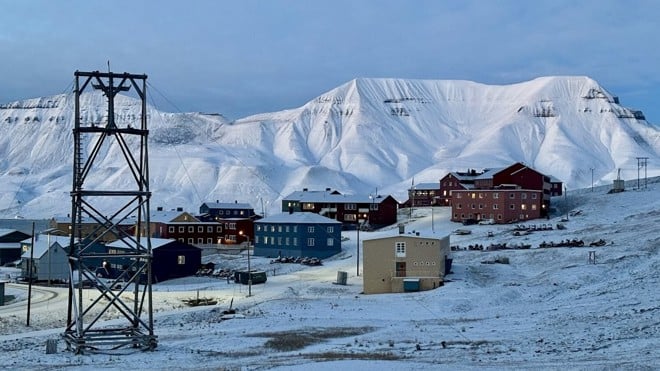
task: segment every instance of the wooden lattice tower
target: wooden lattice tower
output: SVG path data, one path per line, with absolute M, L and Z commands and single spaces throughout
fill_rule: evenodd
M 66 327 L 64 336 L 68 349 L 78 353 L 115 350 L 126 347 L 153 350 L 157 344 L 153 323 L 151 273 L 152 255 L 150 239 L 123 227 L 129 222 L 135 224 L 135 231 L 145 231 L 144 236 L 150 236 L 149 209 L 150 200 L 147 137 L 146 75 L 75 71 L 75 125 L 73 130 L 74 148 L 71 226 L 71 237 L 69 249 L 69 295 Z M 85 184 L 89 177 L 99 170 L 94 164 L 102 150 L 119 147 L 128 169 L 126 179 L 110 189 L 93 189 L 94 185 Z M 134 121 L 116 124 L 114 103 L 116 94 L 133 88 L 141 102 L 140 114 Z M 81 95 L 89 87 L 103 92 L 108 102 L 107 116 L 102 120 L 90 119 L 90 115 L 81 115 Z M 94 270 L 100 259 L 129 262 L 120 275 L 109 280 L 97 276 Z M 128 248 L 112 254 L 97 249 L 99 242 L 109 238 L 122 239 Z M 97 298 L 92 298 L 83 282 L 87 282 L 100 293 Z M 91 232 L 83 230 L 83 220 L 98 226 Z M 103 319 L 120 316 L 111 326 L 102 325 Z M 110 289 L 121 282 L 121 290 Z

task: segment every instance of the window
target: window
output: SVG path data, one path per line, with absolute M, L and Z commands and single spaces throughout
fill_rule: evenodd
M 290 232 L 290 227 L 291 226 L 287 225 L 285 227 L 285 232 L 288 232 L 286 233 Z
M 313 226 L 308 226 L 308 233 L 314 233 L 315 229 L 315 227 Z
M 498 204 L 493 204 L 493 209 L 496 210 L 500 207 L 499 206 Z
M 471 198 L 474 199 L 476 198 L 476 193 L 471 193 Z
M 475 209 L 475 204 L 471 204 L 471 209 Z
M 185 255 L 181 255 L 177 256 L 177 264 L 180 265 L 185 265 Z
M 457 209 L 461 209 L 462 207 L 463 206 L 459 203 L 458 205 L 457 203 Z
M 198 232 L 201 233 L 204 231 L 204 227 L 202 226 L 198 226 Z
M 282 237 L 277 237 L 277 245 L 280 246 L 282 245 Z
M 312 203 L 303 203 L 302 208 L 304 210 L 313 210 L 314 208 L 314 204 Z
M 333 246 L 334 244 L 334 239 L 332 238 L 328 238 L 327 241 L 327 246 Z
M 532 204 L 531 207 L 532 210 L 537 210 L 537 205 L 536 204 Z
M 406 277 L 406 262 L 397 262 L 395 263 L 396 277 Z
M 395 245 L 395 253 L 396 257 L 405 257 L 406 255 L 406 243 L 404 242 L 396 242 Z
M 462 199 L 462 193 L 458 192 L 456 194 L 456 198 L 460 199 L 461 197 Z
M 334 232 L 334 228 L 333 226 L 329 226 L 328 228 L 327 226 L 327 231 L 328 233 L 332 233 Z
M 184 238 L 179 238 L 178 241 L 182 243 L 184 243 Z
M 521 199 L 527 199 L 527 193 L 521 193 Z
M 256 228 L 257 231 L 261 231 L 262 230 L 262 226 L 261 225 L 257 225 Z
M 515 193 L 510 193 L 509 195 L 509 199 L 515 199 Z
M 356 204 L 354 203 L 349 203 L 345 204 L 345 210 L 356 210 Z
M 194 231 L 194 226 L 189 226 L 188 228 L 188 232 L 191 233 L 195 232 Z
M 483 209 L 483 204 L 479 204 L 478 207 L 479 209 Z
M 222 226 L 217 226 L 216 231 L 220 233 L 222 232 Z
M 515 204 L 510 204 L 509 207 L 510 210 L 515 210 Z
M 493 199 L 498 199 L 499 197 L 499 193 L 495 192 L 492 194 Z
M 483 193 L 479 193 L 478 196 L 479 199 L 483 199 L 484 198 L 484 194 Z
M 502 215 L 500 214 L 498 214 L 497 217 L 498 220 L 502 220 Z
M 211 233 L 213 232 L 213 228 L 212 226 L 208 226 L 207 229 L 207 233 Z
M 296 224 L 295 226 L 294 224 L 293 229 L 293 233 L 297 233 L 297 229 L 298 229 Z
M 281 234 L 282 230 L 282 226 L 280 225 L 278 225 L 278 232 L 280 232 Z
M 202 238 L 198 238 L 198 244 L 203 244 L 204 242 L 203 243 L 204 239 Z
M 521 204 L 521 210 L 526 210 L 527 209 L 527 205 L 525 204 Z
M 183 233 L 185 231 L 185 227 L 183 226 L 179 226 L 179 233 Z
M 188 244 L 191 244 L 191 246 L 194 242 L 194 238 L 188 238 Z
M 286 237 L 285 240 L 286 247 L 287 246 L 291 245 L 290 244 L 290 237 Z
M 298 246 L 298 241 L 297 237 L 294 237 L 293 240 L 293 246 Z
M 532 193 L 531 196 L 532 199 L 537 199 L 537 194 L 536 193 Z
M 315 239 L 313 238 L 308 238 L 307 241 L 307 246 L 314 246 L 315 244 Z
M 218 214 L 221 215 L 225 214 L 224 213 L 224 210 L 219 210 Z
M 347 221 L 356 221 L 356 215 L 354 214 L 345 214 L 344 216 L 344 220 Z
M 207 244 L 213 244 L 213 239 L 211 238 L 207 238 Z
M 275 226 L 273 225 L 271 225 L 270 231 L 273 232 L 275 232 Z
M 229 229 L 231 230 L 235 230 L 236 228 L 236 223 L 229 223 Z
M 375 211 L 379 210 L 379 204 L 377 203 L 371 203 L 370 206 L 370 210 Z
M 175 230 L 174 226 L 169 226 L 168 228 L 168 232 L 170 233 L 174 233 L 175 231 Z

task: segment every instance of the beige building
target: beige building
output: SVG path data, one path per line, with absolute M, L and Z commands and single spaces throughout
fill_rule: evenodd
M 445 270 L 445 260 L 449 254 L 450 248 L 449 235 L 441 238 L 433 237 L 421 237 L 417 235 L 405 234 L 400 234 L 395 236 L 366 240 L 363 243 L 363 290 L 365 294 L 390 293 L 429 290 L 443 285 Z

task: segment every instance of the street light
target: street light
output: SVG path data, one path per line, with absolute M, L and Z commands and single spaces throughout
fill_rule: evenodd
M 247 251 L 248 271 L 248 296 L 252 296 L 251 293 L 252 280 L 251 273 L 250 249 L 250 242 L 249 235 L 243 233 L 242 229 L 240 232 L 239 230 L 239 235 L 246 237 L 247 243 Z

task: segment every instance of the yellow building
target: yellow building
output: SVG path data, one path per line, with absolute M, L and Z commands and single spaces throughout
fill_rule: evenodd
M 449 235 L 440 238 L 434 237 L 422 237 L 410 234 L 400 234 L 395 236 L 367 240 L 363 241 L 363 290 L 365 294 L 393 293 L 428 290 L 436 288 L 443 285 L 445 270 L 445 261 L 450 252 Z

